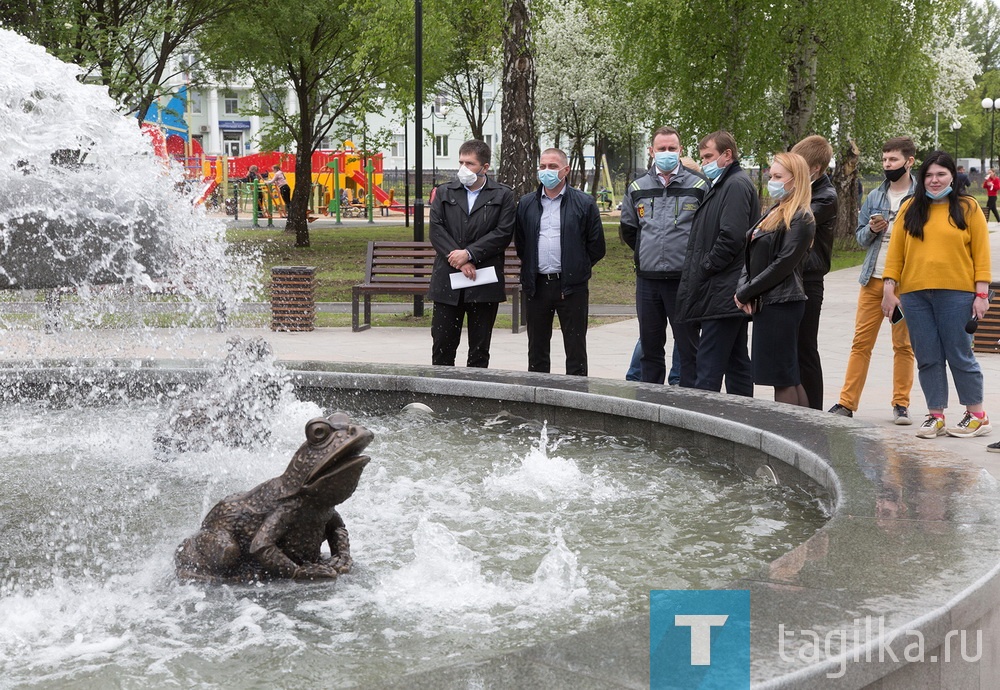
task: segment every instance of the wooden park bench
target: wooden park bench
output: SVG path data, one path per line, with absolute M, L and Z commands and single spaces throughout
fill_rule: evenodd
M 364 282 L 352 288 L 352 331 L 357 332 L 371 328 L 371 298 L 375 295 L 403 295 L 420 296 L 428 293 L 435 255 L 435 251 L 429 242 L 410 242 L 370 241 L 368 244 Z M 512 333 L 519 333 L 523 324 L 523 311 L 521 307 L 520 261 L 512 246 L 507 248 L 504 263 L 505 291 L 512 299 Z M 363 297 L 363 323 L 359 318 L 360 302 Z

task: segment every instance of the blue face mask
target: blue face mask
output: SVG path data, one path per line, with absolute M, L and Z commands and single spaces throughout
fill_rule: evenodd
M 539 182 L 547 189 L 552 189 L 558 186 L 561 181 L 559 177 L 558 171 L 547 169 L 541 169 L 537 174 Z
M 948 186 L 936 194 L 934 194 L 928 190 L 924 190 L 927 197 L 933 200 L 939 200 L 949 195 L 952 191 L 952 186 Z
M 703 174 L 711 180 L 715 180 L 721 175 L 725 168 L 718 165 L 717 161 L 713 160 L 702 167 Z
M 780 200 L 786 197 L 789 193 L 786 189 L 784 183 L 772 180 L 767 183 L 768 192 L 770 197 L 776 200 Z
M 679 161 L 679 155 L 677 152 L 665 151 L 656 151 L 654 155 L 655 164 L 658 169 L 663 172 L 670 172 L 677 168 Z

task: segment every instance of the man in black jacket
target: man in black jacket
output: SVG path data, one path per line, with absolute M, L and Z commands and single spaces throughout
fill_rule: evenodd
M 759 198 L 752 182 L 739 163 L 736 141 L 728 131 L 717 131 L 704 137 L 699 144 L 703 171 L 713 182 L 693 220 L 678 296 L 678 308 L 681 320 L 689 323 L 700 322 L 701 332 L 696 359 L 696 388 L 720 392 L 725 375 L 727 393 L 753 397 L 752 371 L 747 348 L 748 321 L 745 314 L 736 307 L 733 298 L 743 265 L 746 234 L 760 216 Z
M 458 180 L 440 186 L 431 205 L 429 239 L 436 252 L 428 296 L 434 303 L 432 322 L 432 364 L 454 366 L 464 319 L 468 317 L 469 344 L 467 367 L 488 367 L 492 332 L 500 302 L 506 301 L 503 270 L 505 251 L 512 239 L 515 210 L 515 203 L 512 189 L 489 178 L 486 174 L 491 162 L 491 151 L 483 141 L 469 140 L 460 147 Z M 477 270 L 492 268 L 498 281 L 454 289 L 451 284 L 451 274 L 461 272 L 467 279 L 476 280 Z
M 811 207 L 816 223 L 815 240 L 807 257 L 803 272 L 803 284 L 807 299 L 805 311 L 799 327 L 798 346 L 798 357 L 801 383 L 807 395 L 810 408 L 823 409 L 823 374 L 818 348 L 818 334 L 820 315 L 824 294 L 824 276 L 830 271 L 833 240 L 835 232 L 838 208 L 838 199 L 835 188 L 826 173 L 833 154 L 833 148 L 823 136 L 812 135 L 797 143 L 791 151 L 802 156 L 808 164 L 812 181 L 812 194 Z
M 528 340 L 528 371 L 550 372 L 550 345 L 554 315 L 558 314 L 566 355 L 566 374 L 586 376 L 588 372 L 586 341 L 589 312 L 589 280 L 592 268 L 605 255 L 606 247 L 600 214 L 595 201 L 591 196 L 569 186 L 566 181 L 569 170 L 568 158 L 562 150 L 550 147 L 541 154 L 538 175 L 540 185 L 537 191 L 524 195 L 518 203 L 514 235 L 515 248 L 521 260 L 521 285 L 526 298 L 526 316 Z

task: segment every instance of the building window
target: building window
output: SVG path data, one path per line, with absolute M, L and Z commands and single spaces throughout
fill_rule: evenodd
M 261 109 L 262 115 L 270 115 L 281 111 L 281 102 L 283 98 L 283 95 L 277 92 L 271 92 L 261 95 Z
M 192 114 L 202 114 L 202 96 L 201 92 L 188 90 L 189 99 L 188 104 L 189 112 Z
M 435 137 L 435 155 L 438 157 L 448 157 L 448 135 L 440 135 Z
M 234 94 L 229 94 L 224 97 L 224 113 L 228 115 L 239 114 L 239 104 L 238 97 Z
M 393 157 L 402 157 L 405 155 L 404 148 L 404 135 L 395 135 L 394 140 L 391 145 L 390 156 Z
M 486 134 L 488 135 L 484 135 L 484 142 L 492 151 L 493 142 L 492 144 L 493 136 L 494 135 Z

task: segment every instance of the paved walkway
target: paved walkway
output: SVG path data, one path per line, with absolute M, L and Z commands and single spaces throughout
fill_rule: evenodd
M 428 328 L 375 328 L 355 334 L 348 328 L 323 328 L 307 333 L 275 333 L 265 329 L 237 329 L 221 334 L 206 330 L 182 332 L 163 329 L 146 332 L 138 338 L 117 330 L 66 333 L 49 336 L 33 331 L 8 331 L 0 337 L 0 359 L 72 356 L 190 358 L 217 357 L 225 338 L 234 333 L 266 336 L 280 359 L 343 362 L 377 362 L 430 365 L 431 338 Z M 858 288 L 858 267 L 832 272 L 827 278 L 820 333 L 820 347 L 825 379 L 825 409 L 837 401 L 850 349 Z M 926 412 L 923 396 L 916 380 L 910 400 L 914 426 L 900 428 L 892 424 L 891 403 L 892 350 L 886 321 L 873 354 L 868 378 L 856 418 L 885 427 L 892 433 L 912 436 Z M 634 318 L 590 329 L 588 343 L 591 377 L 623 379 L 638 334 L 637 322 Z M 986 408 L 994 417 L 999 431 L 989 436 L 971 439 L 941 438 L 921 442 L 944 446 L 1000 478 L 1000 454 L 986 453 L 985 445 L 1000 438 L 1000 354 L 978 354 L 986 382 Z M 526 334 L 497 329 L 493 336 L 491 368 L 526 371 Z M 553 338 L 554 372 L 564 371 L 562 346 L 557 331 Z M 1000 258 L 1000 224 L 990 223 L 993 255 Z M 952 387 L 949 421 L 957 422 L 962 410 Z M 771 399 L 771 388 L 757 388 L 756 397 Z M 465 362 L 464 339 L 457 361 Z

